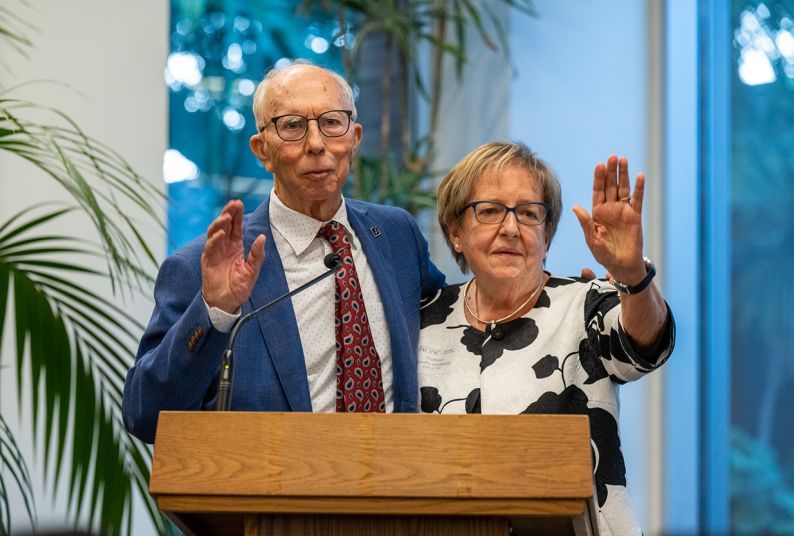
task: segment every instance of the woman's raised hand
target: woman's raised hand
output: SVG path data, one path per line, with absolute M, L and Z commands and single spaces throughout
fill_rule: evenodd
M 618 281 L 634 284 L 642 280 L 646 273 L 643 257 L 642 206 L 644 195 L 645 178 L 643 173 L 637 174 L 633 194 L 631 191 L 627 158 L 611 155 L 606 164 L 600 163 L 596 166 L 594 173 L 592 203 L 592 217 L 583 207 L 576 205 L 573 210 L 583 230 L 586 242 L 594 257 Z

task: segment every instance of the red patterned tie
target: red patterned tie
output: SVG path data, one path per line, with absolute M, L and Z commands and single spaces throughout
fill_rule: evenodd
M 336 286 L 335 293 L 336 315 L 335 326 L 337 358 L 337 381 L 336 408 L 337 412 L 384 412 L 385 408 L 380 361 L 371 332 L 359 281 L 351 252 L 352 241 L 346 227 L 332 220 L 319 231 L 318 236 L 328 240 L 334 252 L 341 256 L 343 264 L 336 274 Z

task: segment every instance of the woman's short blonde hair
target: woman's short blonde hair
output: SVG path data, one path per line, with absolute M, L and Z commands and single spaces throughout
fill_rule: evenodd
M 528 171 L 535 180 L 543 195 L 543 201 L 550 206 L 545 222 L 545 237 L 547 248 L 556 232 L 562 209 L 561 187 L 555 173 L 546 162 L 541 159 L 523 143 L 492 142 L 482 145 L 471 152 L 450 170 L 439 187 L 437 204 L 439 221 L 449 247 L 456 261 L 464 273 L 468 271 L 468 264 L 462 253 L 455 251 L 449 237 L 450 228 L 459 226 L 469 203 L 477 180 L 487 172 L 499 173 L 507 167 L 517 166 Z

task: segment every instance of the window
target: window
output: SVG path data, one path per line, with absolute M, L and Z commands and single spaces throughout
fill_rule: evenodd
M 730 226 L 723 231 L 730 236 L 730 331 L 724 335 L 730 339 L 730 527 L 733 534 L 794 534 L 794 435 L 790 411 L 794 404 L 794 284 L 788 267 L 794 264 L 794 46 L 794 0 L 764 2 L 732 0 L 732 56 L 730 112 L 731 119 L 730 184 L 725 185 L 729 196 Z
M 272 184 L 268 174 L 249 149 L 249 137 L 257 132 L 251 107 L 255 88 L 267 70 L 273 66 L 300 57 L 341 72 L 340 47 L 353 45 L 348 29 L 341 33 L 338 22 L 313 12 L 298 15 L 297 10 L 301 0 L 271 2 L 235 0 L 220 0 L 199 3 L 188 0 L 172 0 L 170 50 L 165 71 L 165 77 L 169 92 L 169 147 L 164 157 L 164 173 L 169 199 L 168 219 L 169 253 L 193 238 L 203 233 L 228 199 L 241 198 L 249 211 L 256 206 L 269 191 Z
M 708 0 L 702 23 L 702 136 L 702 294 L 704 367 L 702 371 L 704 437 L 701 452 L 703 483 L 701 488 L 703 524 L 709 532 L 743 534 L 794 534 L 794 438 L 787 409 L 794 404 L 794 289 L 786 268 L 794 258 L 794 220 L 790 215 L 794 194 L 794 45 L 794 0 L 768 2 L 731 0 L 730 5 Z

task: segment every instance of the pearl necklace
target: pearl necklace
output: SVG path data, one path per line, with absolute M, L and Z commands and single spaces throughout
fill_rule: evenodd
M 467 282 L 464 291 L 464 304 L 467 310 L 474 319 L 483 324 L 488 325 L 489 323 L 492 332 L 498 322 L 500 323 L 510 318 L 532 301 L 543 286 L 544 286 L 545 274 L 542 276 L 539 284 L 531 294 L 528 299 L 512 312 L 506 316 L 497 320 L 486 321 L 479 318 L 470 307 L 468 301 L 468 293 L 471 283 L 475 281 L 475 277 Z

